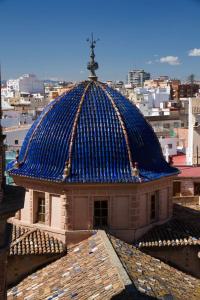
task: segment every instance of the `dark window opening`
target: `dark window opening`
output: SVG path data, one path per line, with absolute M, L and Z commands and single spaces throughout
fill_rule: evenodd
M 195 184 L 194 182 L 194 195 L 200 195 L 200 182 L 196 182 Z
M 181 192 L 181 182 L 179 181 L 174 181 L 173 184 L 173 196 L 180 196 Z
M 153 193 L 151 196 L 150 209 L 150 220 L 152 221 L 156 221 L 158 218 L 158 204 L 159 196 L 158 198 L 159 193 L 157 190 L 154 195 Z
M 151 217 L 150 215 L 151 220 L 154 220 L 156 217 L 156 200 L 155 195 L 152 195 L 151 198 Z
M 37 222 L 40 223 L 45 223 L 45 198 L 39 197 L 38 200 L 38 205 L 37 218 Z
M 108 201 L 106 200 L 102 200 L 104 201 L 95 201 L 94 204 L 94 227 L 98 227 L 102 228 L 103 227 L 107 227 L 108 225 Z
M 15 140 L 15 145 L 18 145 L 18 140 Z

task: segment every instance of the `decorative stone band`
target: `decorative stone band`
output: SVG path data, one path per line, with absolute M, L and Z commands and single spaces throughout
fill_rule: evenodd
M 72 162 L 72 154 L 73 146 L 75 138 L 75 136 L 77 129 L 78 122 L 82 106 L 85 98 L 86 92 L 87 92 L 89 87 L 91 84 L 91 82 L 89 82 L 86 86 L 85 88 L 79 104 L 75 117 L 70 140 L 69 147 L 68 158 L 65 164 L 65 167 L 63 171 L 63 181 L 70 175 L 70 171 Z
M 104 91 L 111 102 L 112 105 L 114 109 L 119 120 L 120 124 L 121 125 L 125 140 L 127 148 L 128 155 L 130 164 L 131 172 L 132 176 L 134 176 L 134 166 L 133 162 L 132 155 L 130 148 L 130 145 L 127 132 L 126 133 L 126 128 L 120 113 L 111 95 L 108 93 L 103 84 L 99 84 L 98 82 L 95 82 L 96 85 L 101 87 Z

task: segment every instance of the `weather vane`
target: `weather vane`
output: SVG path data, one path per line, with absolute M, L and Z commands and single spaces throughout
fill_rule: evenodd
M 89 63 L 88 61 L 87 67 L 88 71 L 89 69 L 90 71 L 89 79 L 92 80 L 97 81 L 97 77 L 95 72 L 98 68 L 99 67 L 97 62 L 95 60 L 94 48 L 95 48 L 97 41 L 99 41 L 99 39 L 94 39 L 93 36 L 93 32 L 91 35 L 91 39 L 88 38 L 87 41 L 89 43 L 91 52 L 90 53 L 90 57 L 91 59 Z

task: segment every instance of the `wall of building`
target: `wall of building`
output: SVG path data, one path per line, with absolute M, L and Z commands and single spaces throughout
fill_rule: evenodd
M 108 206 L 108 216 L 107 220 L 109 230 L 114 234 L 127 241 L 132 241 L 140 236 L 157 223 L 163 222 L 169 219 L 172 213 L 172 178 L 169 177 L 152 182 L 140 184 L 114 185 L 84 185 L 68 186 L 67 190 L 63 193 L 63 186 L 57 184 L 57 192 L 56 188 L 51 190 L 51 185 L 44 184 L 39 187 L 40 191 L 30 189 L 26 194 L 25 207 L 17 220 L 25 225 L 34 226 L 38 226 L 42 229 L 50 231 L 52 234 L 65 235 L 65 231 L 85 231 L 94 229 L 94 201 L 107 200 Z M 35 215 L 37 212 L 37 198 L 41 192 L 44 195 L 46 200 L 45 217 L 45 224 L 40 224 L 36 223 Z M 157 216 L 155 220 L 150 220 L 150 214 L 151 208 L 150 206 L 151 196 L 154 192 L 158 194 L 158 203 Z
M 57 217 L 62 215 L 62 211 L 61 200 L 60 195 L 50 195 L 50 210 L 51 214 L 50 219 L 50 226 L 54 228 L 61 228 L 61 218 L 59 218 Z
M 195 192 L 194 194 L 194 184 L 196 183 L 200 183 L 200 177 L 188 177 L 186 178 L 182 177 L 178 177 L 176 181 L 179 181 L 181 186 L 180 187 L 180 195 L 176 195 L 179 196 L 194 196 Z
M 44 254 L 42 255 L 20 255 L 8 256 L 8 260 L 7 279 L 7 283 L 9 287 L 16 284 L 25 277 L 29 274 L 33 273 L 34 271 L 40 267 L 45 265 L 59 258 L 62 255 L 56 255 Z
M 12 80 L 12 79 L 7 81 L 7 90 L 8 92 L 13 91 L 19 91 L 23 93 L 31 93 L 29 94 L 38 93 L 43 93 L 44 91 L 44 85 L 42 81 L 38 80 L 36 76 L 32 74 L 24 74 L 24 75 L 18 78 L 19 79 Z
M 24 221 L 24 222 L 31 223 L 31 215 L 30 200 L 31 194 L 30 196 L 31 191 L 27 190 L 25 194 L 24 208 L 20 211 L 21 217 L 20 215 L 20 219 Z
M 164 138 L 159 138 L 159 140 L 162 150 L 164 156 L 167 162 L 168 161 L 169 163 L 169 156 L 176 155 L 177 155 L 177 145 L 178 139 L 175 137 L 168 137 Z
M 16 129 L 16 127 L 12 128 L 10 128 L 4 131 L 4 134 L 6 135 L 5 142 L 6 146 L 7 144 L 7 149 L 9 150 L 20 149 L 23 143 L 25 137 L 30 127 L 28 124 L 27 126 L 19 128 L 18 125 Z
M 160 259 L 168 264 L 170 264 L 176 267 L 182 271 L 185 272 L 189 273 L 194 276 L 198 278 L 200 278 L 200 260 L 198 256 L 198 253 L 200 249 L 199 246 L 194 246 L 188 245 L 190 246 L 173 247 L 151 248 L 150 248 L 144 252 L 146 252 L 152 256 L 153 256 Z

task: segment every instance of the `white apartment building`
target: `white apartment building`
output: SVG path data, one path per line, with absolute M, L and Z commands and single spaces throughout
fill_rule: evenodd
M 18 127 L 19 126 L 13 127 L 8 128 L 2 132 L 6 135 L 4 143 L 9 151 L 15 151 L 20 149 L 24 140 L 25 137 L 27 133 L 30 128 L 31 125 L 30 124 L 26 125 L 25 125 Z
M 7 94 L 10 95 L 17 93 L 23 93 L 34 94 L 39 93 L 43 94 L 44 92 L 44 85 L 42 81 L 38 79 L 37 78 L 35 75 L 31 74 L 24 74 L 24 75 L 20 77 L 17 79 L 11 79 L 7 81 Z
M 162 110 L 164 115 L 165 115 L 169 114 L 169 110 L 167 107 L 168 103 L 170 99 L 170 87 L 163 88 L 157 87 L 159 88 L 153 88 L 149 89 L 142 87 L 138 87 L 134 89 L 128 88 L 126 88 L 126 96 L 140 109 L 144 116 L 156 115 L 160 115 L 160 111 Z
M 169 157 L 175 155 L 177 155 L 177 147 L 178 139 L 175 137 L 164 137 L 166 138 L 160 137 L 159 140 L 162 150 L 164 156 L 167 162 L 169 162 Z

